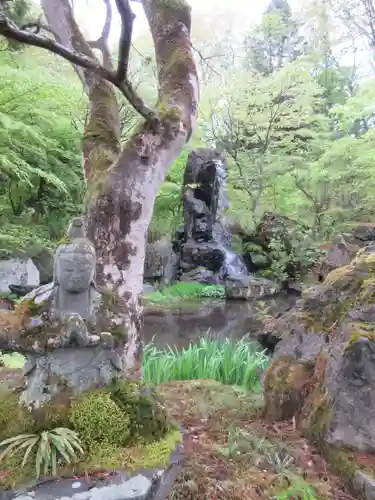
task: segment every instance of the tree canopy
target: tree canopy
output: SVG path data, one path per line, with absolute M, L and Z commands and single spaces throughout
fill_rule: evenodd
M 324 240 L 334 231 L 342 231 L 351 223 L 373 220 L 374 166 L 375 151 L 374 134 L 375 83 L 372 65 L 362 63 L 372 57 L 371 32 L 372 18 L 367 15 L 362 0 L 351 0 L 358 8 L 345 9 L 336 17 L 339 2 L 309 2 L 301 12 L 293 12 L 286 0 L 272 0 L 257 25 L 247 27 L 243 36 L 227 25 L 225 42 L 219 24 L 208 33 L 209 15 L 193 14 L 193 48 L 203 83 L 198 124 L 191 141 L 169 172 L 157 196 L 149 233 L 152 238 L 171 234 L 181 220 L 180 199 L 183 172 L 188 152 L 196 146 L 220 146 L 228 157 L 230 172 L 230 209 L 228 215 L 250 229 L 265 210 L 274 210 L 307 224 L 319 240 Z M 1 39 L 0 64 L 0 180 L 0 251 L 4 254 L 27 247 L 31 241 L 51 245 L 60 238 L 69 218 L 81 212 L 85 194 L 80 147 L 80 139 L 86 118 L 87 100 L 69 64 L 37 48 L 10 44 L 6 39 Z M 155 60 L 149 36 L 141 31 L 131 50 L 130 63 L 135 88 L 151 98 L 156 95 Z M 124 101 L 121 107 L 122 141 L 126 141 L 139 121 L 138 114 Z M 10 14 L 16 22 L 27 22 L 31 11 L 25 0 L 9 3 Z M 362 40 L 368 41 L 364 50 Z

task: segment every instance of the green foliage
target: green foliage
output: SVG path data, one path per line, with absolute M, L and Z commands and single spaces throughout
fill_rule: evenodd
M 0 451 L 4 451 L 0 465 L 0 485 L 5 487 L 18 485 L 28 482 L 43 469 L 46 474 L 62 475 L 88 471 L 93 468 L 138 469 L 148 464 L 152 467 L 166 464 L 177 443 L 182 437 L 171 422 L 167 411 L 162 401 L 153 390 L 149 390 L 139 381 L 113 381 L 107 388 L 101 390 L 97 389 L 75 397 L 68 394 L 61 394 L 37 408 L 29 408 L 19 403 L 17 394 L 0 386 L 0 438 L 1 442 Z M 73 455 L 78 450 L 81 456 Z
M 262 273 L 266 277 L 271 277 L 281 282 L 285 282 L 289 278 L 293 278 L 298 279 L 303 277 L 309 269 L 311 269 L 319 260 L 323 253 L 319 246 L 311 237 L 312 236 L 299 228 L 288 233 L 288 245 L 285 244 L 285 234 L 283 231 L 275 232 L 269 244 L 270 251 L 269 256 L 271 260 L 271 267 Z
M 300 478 L 296 478 L 288 488 L 273 498 L 276 500 L 289 500 L 295 498 L 302 500 L 314 500 L 318 498 L 315 488 L 307 482 Z
M 79 131 L 71 124 L 83 111 L 84 102 L 79 87 L 73 87 L 69 74 L 62 76 L 57 66 L 50 64 L 49 68 L 43 71 L 38 68 L 39 54 L 33 54 L 33 49 L 27 49 L 28 54 L 18 53 L 11 56 L 6 52 L 0 53 L 0 142 L 2 146 L 0 154 L 0 221 L 2 228 L 0 232 L 0 252 L 3 256 L 10 256 L 29 247 L 31 241 L 45 244 L 60 237 L 67 224 L 67 219 L 81 211 L 84 190 L 79 151 Z M 44 55 L 47 60 L 52 57 Z
M 90 448 L 99 442 L 106 442 L 113 445 L 115 444 L 120 445 L 124 443 L 129 436 L 130 431 L 129 426 L 130 420 L 128 415 L 113 401 L 108 393 L 99 391 L 85 395 L 73 404 L 70 418 L 74 428 L 84 443 Z
M 213 379 L 225 384 L 241 386 L 249 390 L 253 390 L 259 382 L 261 373 L 267 367 L 268 359 L 264 352 L 260 352 L 245 338 L 236 342 L 227 339 L 223 342 L 202 338 L 198 342 L 180 350 L 169 346 L 167 350 L 159 350 L 152 344 L 147 345 L 144 352 L 143 375 L 146 382 L 158 384 L 173 380 Z
M 56 476 L 57 470 L 58 462 L 62 461 L 69 464 L 78 460 L 77 452 L 83 455 L 83 450 L 81 446 L 79 438 L 75 432 L 66 428 L 56 428 L 52 430 L 43 431 L 39 434 L 22 434 L 8 438 L 0 442 L 0 450 L 4 449 L 0 455 L 0 462 L 8 456 L 19 453 L 23 453 L 23 458 L 21 464 L 22 469 L 29 460 L 35 462 L 35 470 L 36 478 L 40 478 L 42 469 L 45 476 L 51 471 L 53 476 Z
M 11 354 L 3 354 L 0 350 L 0 366 L 3 365 L 7 368 L 12 369 L 21 369 L 24 367 L 25 359 L 23 356 L 17 353 Z
M 11 292 L 1 292 L 0 290 L 0 300 L 7 300 L 11 302 L 13 302 L 19 298 Z
M 299 24 L 294 20 L 289 4 L 287 0 L 279 0 L 276 2 L 272 0 L 263 15 L 261 24 L 255 29 L 253 33 L 245 38 L 245 48 L 246 54 L 245 63 L 246 67 L 250 68 L 264 75 L 268 75 L 288 62 L 294 61 L 303 51 L 303 38 L 299 33 Z
M 192 282 L 178 282 L 159 291 L 152 292 L 145 295 L 145 302 L 152 304 L 167 304 L 175 302 L 183 298 L 190 299 L 219 298 L 224 299 L 225 297 L 225 290 L 223 285 L 209 285 Z
M 28 0 L 4 0 L 2 7 L 4 8 L 4 12 L 6 16 L 19 26 L 23 26 L 30 20 L 30 16 L 32 8 L 32 2 Z M 3 41 L 4 45 L 6 45 L 7 49 L 11 51 L 20 51 L 24 50 L 24 45 L 18 42 L 9 39 L 2 41 L 0 38 L 0 43 Z
M 172 237 L 175 230 L 182 221 L 182 208 L 181 203 L 182 183 L 184 171 L 188 154 L 187 151 L 183 151 L 173 164 L 169 171 L 165 181 L 161 187 L 155 201 L 153 218 L 150 225 L 149 232 L 149 239 L 154 240 L 166 234 Z
M 241 30 L 233 29 L 227 18 L 208 32 L 207 27 L 212 25 L 212 16 L 201 16 L 194 28 L 194 45 L 204 57 L 199 66 L 202 86 L 198 124 L 190 144 L 173 164 L 156 198 L 149 236 L 151 240 L 167 234 L 170 238 L 182 222 L 181 189 L 183 174 L 189 149 L 215 145 L 223 148 L 229 160 L 229 186 L 230 208 L 228 214 L 250 233 L 264 211 L 273 210 L 310 225 L 315 239 L 326 239 L 335 231 L 341 231 L 348 222 L 373 220 L 374 166 L 373 132 L 375 99 L 373 78 L 366 80 L 359 79 L 355 68 L 339 60 L 335 53 L 353 50 L 348 41 L 334 31 L 333 15 L 346 15 L 345 25 L 355 34 L 364 25 L 365 15 L 357 0 L 350 0 L 351 9 L 340 0 L 323 5 L 308 5 L 301 15 L 294 14 L 287 0 L 271 0 L 259 24 L 245 33 L 245 24 L 241 17 Z M 69 64 L 41 50 L 15 44 L 13 48 L 2 38 L 0 59 L 0 257 L 9 257 L 28 248 L 30 240 L 49 246 L 61 237 L 68 219 L 82 212 L 85 187 L 82 174 L 79 142 L 84 125 L 87 102 L 77 78 Z M 132 50 L 131 67 L 135 84 L 147 101 L 152 102 L 158 94 L 154 79 L 155 61 L 149 38 L 141 36 Z M 39 9 L 25 0 L 6 2 L 7 13 L 19 24 L 29 20 L 30 11 Z M 122 138 L 126 140 L 139 121 L 137 113 L 121 99 Z

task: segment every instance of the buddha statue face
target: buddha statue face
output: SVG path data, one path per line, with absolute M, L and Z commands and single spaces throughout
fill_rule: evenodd
M 60 286 L 64 290 L 70 293 L 80 293 L 88 290 L 94 279 L 96 263 L 94 250 L 88 242 L 83 241 L 73 242 L 66 245 L 62 245 L 58 250 L 56 254 L 55 269 L 55 280 Z

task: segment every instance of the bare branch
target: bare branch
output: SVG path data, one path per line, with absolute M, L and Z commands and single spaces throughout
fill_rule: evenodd
M 101 65 L 96 59 L 78 53 L 69 49 L 58 42 L 44 36 L 26 31 L 21 29 L 4 15 L 0 10 L 0 34 L 6 37 L 28 45 L 39 47 L 61 56 L 73 64 L 89 70 L 113 84 L 120 91 L 139 114 L 148 121 L 157 121 L 156 113 L 145 104 L 132 87 L 131 83 L 126 80 L 119 80 L 117 74 Z
M 220 73 L 213 68 L 207 61 L 216 57 L 218 56 L 214 56 L 204 57 L 202 53 L 202 52 L 193 45 L 192 44 L 192 49 L 196 52 L 199 57 L 202 64 L 203 65 L 205 65 L 210 71 L 219 76 L 220 76 Z M 221 57 L 221 54 L 220 56 L 217 57 Z
M 153 74 L 157 79 L 157 69 L 151 57 L 150 56 L 146 56 L 140 52 L 140 50 L 135 47 L 133 43 L 131 46 L 134 51 L 142 58 L 146 66 L 151 66 L 151 69 Z
M 105 4 L 106 10 L 106 17 L 101 35 L 96 41 L 92 41 L 88 42 L 88 43 L 92 49 L 97 49 L 102 52 L 103 60 L 103 65 L 109 69 L 112 69 L 112 58 L 110 52 L 108 48 L 108 39 L 110 31 L 112 20 L 112 8 L 110 0 L 103 0 Z
M 122 81 L 126 79 L 128 69 L 129 61 L 129 56 L 131 45 L 132 33 L 133 27 L 133 23 L 135 16 L 130 7 L 129 0 L 115 0 L 116 2 L 117 9 L 121 18 L 122 23 L 121 32 L 119 43 L 119 53 L 117 75 L 118 80 Z
M 106 8 L 106 18 L 100 39 L 101 40 L 105 41 L 106 44 L 109 36 L 112 20 L 112 9 L 110 0 L 104 0 L 104 1 Z

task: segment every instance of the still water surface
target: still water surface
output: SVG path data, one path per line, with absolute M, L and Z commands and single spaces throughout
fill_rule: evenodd
M 275 315 L 284 311 L 295 303 L 297 297 L 290 295 L 282 295 L 277 297 L 254 302 L 238 301 L 214 301 L 206 303 L 195 301 L 186 302 L 169 310 L 163 310 L 158 307 L 149 307 L 145 310 L 144 325 L 142 333 L 144 341 L 148 343 L 154 338 L 155 346 L 162 347 L 175 345 L 179 347 L 185 347 L 192 343 L 196 342 L 199 337 L 207 335 L 215 338 L 222 339 L 226 338 L 239 339 L 248 334 L 255 336 L 260 330 L 262 324 L 259 318 L 267 314 Z

